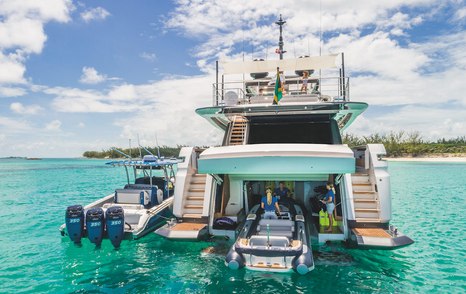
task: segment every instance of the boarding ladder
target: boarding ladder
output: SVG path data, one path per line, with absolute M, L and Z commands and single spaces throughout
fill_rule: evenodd
M 372 182 L 369 174 L 365 172 L 359 172 L 352 174 L 353 203 L 354 206 L 356 222 L 361 223 L 376 223 L 380 222 L 380 206 L 378 193 L 376 190 L 376 185 Z
M 228 145 L 243 145 L 245 140 L 246 130 L 248 122 L 246 118 L 242 116 L 235 116 L 233 119 L 229 138 Z
M 203 174 L 193 173 L 191 177 L 189 184 L 185 193 L 185 197 L 183 213 L 183 218 L 193 218 L 198 219 L 202 218 L 202 215 L 204 207 L 204 200 L 206 180 L 207 175 Z

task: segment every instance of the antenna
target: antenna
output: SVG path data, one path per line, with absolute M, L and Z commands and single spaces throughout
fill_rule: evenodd
M 137 134 L 138 146 L 139 146 L 138 150 L 139 149 L 140 158 L 142 159 L 142 154 L 140 141 L 139 134 Z
M 158 142 L 157 135 L 155 135 L 156 143 L 156 145 L 158 153 L 158 158 L 161 158 L 160 154 L 160 150 Z
M 279 39 L 278 46 L 279 44 L 278 52 L 280 56 L 280 60 L 284 59 L 283 58 L 283 54 L 287 52 L 283 50 L 283 46 L 284 44 L 282 34 L 282 29 L 283 25 L 287 22 L 282 19 L 282 15 L 280 13 L 280 17 L 279 20 L 274 23 L 278 25 L 279 25 L 280 31 Z
M 320 0 L 319 4 L 320 12 L 320 25 L 319 42 L 319 56 L 322 56 L 322 0 Z M 321 69 L 319 69 L 319 85 L 321 85 Z
M 129 157 L 132 158 L 131 155 L 131 139 L 129 139 Z
M 320 24 L 319 41 L 319 56 L 323 55 L 322 54 L 322 1 L 320 0 Z
M 128 155 L 114 147 L 112 147 L 111 150 L 113 150 L 127 158 L 131 159 L 130 160 L 132 159 L 131 156 Z

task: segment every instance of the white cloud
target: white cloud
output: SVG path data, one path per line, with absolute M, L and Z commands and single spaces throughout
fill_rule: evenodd
M 10 108 L 13 112 L 20 114 L 36 114 L 43 110 L 43 108 L 38 105 L 31 105 L 25 106 L 22 104 L 18 102 L 14 102 L 16 103 L 11 103 Z
M 80 128 L 84 128 L 85 126 L 86 125 L 82 122 L 79 122 L 77 126 Z
M 4 117 L 0 116 L 0 126 L 3 132 L 9 134 L 15 134 L 28 132 L 32 130 L 33 129 L 29 122 L 22 120 L 18 120 L 6 117 Z
M 26 82 L 23 76 L 26 70 L 25 66 L 21 57 L 15 54 L 3 55 L 0 50 L 0 84 L 17 84 Z
M 80 82 L 86 84 L 96 84 L 101 83 L 107 80 L 107 76 L 105 75 L 99 74 L 95 68 L 91 67 L 83 67 L 82 71 L 82 75 L 80 79 Z
M 46 124 L 45 129 L 49 131 L 59 131 L 61 127 L 62 124 L 61 121 L 57 120 L 54 120 Z
M 466 7 L 464 7 L 462 8 L 457 10 L 454 16 L 454 20 L 459 21 L 461 21 L 465 19 L 466 17 Z
M 131 117 L 124 119 L 118 119 L 115 124 L 122 128 L 121 138 L 134 138 L 139 134 L 142 139 L 146 139 L 153 142 L 156 133 L 158 137 L 159 144 L 173 145 L 180 144 L 194 145 L 217 144 L 221 144 L 221 133 L 204 119 L 195 113 L 196 108 L 208 106 L 212 101 L 210 98 L 212 93 L 210 86 L 215 76 L 199 76 L 184 78 L 169 79 L 138 87 L 137 92 L 145 92 L 146 97 L 157 97 L 156 101 L 149 101 L 149 105 L 148 109 L 143 109 Z
M 466 119 L 464 115 L 464 110 L 460 108 L 447 109 L 438 107 L 439 105 L 432 106 L 416 105 L 403 106 L 395 113 L 391 112 L 384 114 L 380 114 L 369 119 L 364 116 L 359 117 L 351 127 L 346 131 L 350 133 L 356 133 L 362 135 L 368 135 L 376 133 L 387 133 L 390 131 L 403 131 L 408 132 L 419 131 L 425 140 L 436 140 L 442 138 L 455 138 L 465 135 L 466 123 Z
M 86 22 L 90 22 L 94 20 L 103 20 L 107 18 L 110 14 L 107 10 L 101 7 L 97 7 L 95 8 L 89 9 L 85 11 L 80 14 L 81 18 Z
M 25 83 L 24 74 L 26 70 L 24 63 L 28 56 L 32 53 L 37 54 L 41 53 L 47 37 L 44 32 L 44 24 L 51 21 L 66 22 L 70 19 L 69 15 L 74 8 L 70 0 L 24 0 L 20 1 L 12 0 L 2 0 L 0 3 L 0 84 L 6 84 Z
M 152 62 L 156 61 L 157 57 L 155 53 L 152 53 L 144 52 L 140 54 L 140 57 L 148 61 Z
M 0 97 L 17 97 L 25 95 L 27 92 L 26 90 L 22 88 L 12 87 L 1 87 L 0 85 Z

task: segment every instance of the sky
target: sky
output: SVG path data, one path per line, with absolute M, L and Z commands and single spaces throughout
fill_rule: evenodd
M 80 157 L 85 150 L 102 150 L 112 146 L 127 147 L 129 138 L 136 145 L 138 135 L 142 145 L 153 146 L 157 137 L 159 145 L 212 145 L 221 143 L 222 134 L 194 112 L 195 108 L 212 106 L 212 85 L 215 81 L 215 61 L 242 58 L 249 59 L 258 58 L 277 59 L 277 26 L 273 23 L 281 13 L 287 22 L 284 27 L 285 58 L 313 55 L 345 52 L 345 71 L 350 78 L 351 101 L 369 102 L 369 108 L 345 131 L 359 135 L 397 131 L 419 131 L 426 140 L 466 136 L 466 0 L 385 0 L 269 1 L 249 0 L 188 0 L 166 1 L 140 0 L 90 0 L 86 1 L 64 0 L 0 0 L 0 156 L 59 157 Z

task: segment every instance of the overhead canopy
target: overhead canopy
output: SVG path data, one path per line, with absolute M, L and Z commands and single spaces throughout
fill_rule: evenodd
M 221 62 L 225 74 L 259 73 L 260 72 L 271 72 L 276 71 L 277 67 L 284 71 L 291 70 L 311 70 L 309 69 L 317 70 L 336 67 L 336 59 L 339 54 L 330 54 L 332 55 L 299 58 L 278 60 L 252 61 Z
M 253 175 L 300 175 L 323 174 L 353 173 L 355 170 L 355 162 L 354 155 L 351 149 L 345 145 L 311 144 L 253 144 L 251 145 L 244 145 L 213 147 L 208 149 L 201 153 L 198 162 L 198 169 L 199 173 L 220 174 Z

